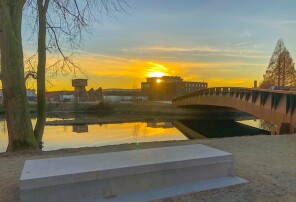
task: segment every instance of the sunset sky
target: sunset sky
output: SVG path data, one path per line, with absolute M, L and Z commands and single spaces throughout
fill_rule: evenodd
M 77 54 L 74 59 L 83 69 L 86 75 L 77 75 L 78 77 L 89 79 L 89 87 L 97 88 L 100 86 L 104 88 L 140 88 L 140 82 L 149 76 L 156 76 L 158 72 L 164 75 L 180 76 L 189 81 L 207 81 L 210 87 L 219 86 L 234 86 L 251 87 L 254 79 L 260 81 L 266 69 L 271 55 L 278 39 L 282 37 L 294 60 L 296 56 L 296 1 L 290 0 L 177 0 L 126 0 L 131 7 L 126 9 L 128 14 L 116 14 L 116 17 L 104 18 L 102 23 L 94 25 L 93 34 L 85 36 L 81 49 L 75 51 Z M 72 89 L 71 85 L 72 73 L 50 80 L 53 85 L 47 84 L 47 90 L 68 90 Z M 27 38 L 23 37 L 26 56 L 33 52 L 35 48 Z M 34 83 L 30 82 L 27 87 L 34 87 Z

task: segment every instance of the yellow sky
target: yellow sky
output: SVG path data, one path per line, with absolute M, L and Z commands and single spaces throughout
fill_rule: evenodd
M 192 62 L 172 61 L 163 59 L 159 60 L 146 60 L 132 59 L 109 57 L 99 57 L 95 55 L 81 54 L 74 59 L 74 62 L 81 67 L 83 73 L 76 71 L 76 77 L 74 76 L 73 69 L 62 74 L 60 73 L 55 77 L 48 77 L 47 88 L 48 91 L 61 90 L 72 90 L 71 79 L 76 78 L 84 78 L 88 79 L 88 85 L 87 89 L 93 88 L 96 89 L 99 87 L 106 88 L 141 88 L 141 82 L 145 81 L 147 77 L 160 75 L 175 76 L 181 76 L 186 81 L 203 81 L 208 82 L 209 87 L 222 86 L 252 87 L 254 79 L 260 80 L 265 68 L 265 66 L 261 64 L 257 64 L 237 62 Z M 31 78 L 27 83 L 27 88 L 36 88 L 36 83 Z M 263 71 L 250 74 L 252 68 L 255 69 L 261 69 Z M 52 64 L 53 59 L 48 59 L 48 65 Z
M 186 81 L 206 81 L 209 87 L 224 86 L 252 87 L 254 80 L 261 81 L 266 69 L 275 46 L 278 39 L 283 38 L 286 46 L 293 58 L 296 54 L 296 27 L 294 7 L 296 3 L 291 1 L 262 1 L 258 2 L 229 0 L 222 3 L 214 1 L 197 1 L 191 0 L 185 4 L 181 1 L 158 1 L 157 6 L 148 1 L 129 0 L 129 5 L 134 9 L 127 8 L 128 15 L 117 13 L 115 18 L 102 19 L 101 23 L 92 25 L 91 34 L 84 34 L 83 43 L 78 45 L 79 50 L 72 50 L 72 45 L 66 44 L 67 40 L 60 46 L 64 52 L 71 50 L 75 53 L 74 62 L 83 68 L 85 75 L 77 73 L 76 78 L 88 78 L 88 85 L 87 89 L 100 87 L 105 88 L 140 88 L 142 82 L 149 76 L 164 75 L 181 77 Z M 74 77 L 73 72 L 60 75 L 55 79 L 48 77 L 47 90 L 72 90 L 71 81 Z M 29 27 L 25 27 L 23 41 L 24 52 L 29 55 L 29 50 L 36 54 L 36 38 L 33 44 Z M 36 85 L 31 81 L 26 85 L 32 89 Z

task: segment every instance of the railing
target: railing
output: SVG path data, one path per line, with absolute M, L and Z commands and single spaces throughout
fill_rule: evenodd
M 277 90 L 254 88 L 226 87 L 215 87 L 201 90 L 173 99 L 173 103 L 177 106 L 206 105 L 211 105 L 235 108 L 241 111 L 244 111 L 264 120 L 274 124 L 278 127 L 272 131 L 272 134 L 279 134 L 296 133 L 296 91 Z
M 224 94 L 243 93 L 262 92 L 270 92 L 274 93 L 285 94 L 296 95 L 296 91 L 278 90 L 265 89 L 257 88 L 252 88 L 234 87 L 211 87 L 213 88 L 208 88 L 197 91 L 177 98 L 173 99 L 172 103 L 176 103 L 182 100 L 195 96 L 199 96 L 217 94 Z

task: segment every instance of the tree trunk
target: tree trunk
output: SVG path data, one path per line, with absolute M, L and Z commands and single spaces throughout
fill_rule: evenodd
M 37 78 L 37 122 L 34 131 L 35 137 L 40 146 L 42 147 L 42 138 L 44 130 L 46 119 L 46 97 L 45 78 L 46 56 L 46 15 L 47 5 L 43 6 L 42 1 L 38 0 L 38 10 L 39 14 L 38 19 L 39 23 L 38 42 L 38 57 Z
M 22 22 L 22 14 L 24 1 L 20 0 L 11 0 L 7 1 L 1 0 L 0 4 L 1 26 L 1 35 L 0 39 L 1 51 L 1 66 L 2 70 L 1 74 L 5 112 L 7 122 L 9 141 L 7 151 L 30 150 L 38 150 L 38 146 L 34 136 L 26 93 L 26 89 L 24 79 L 24 74 L 23 53 L 21 32 Z
M 286 75 L 286 56 L 285 58 L 286 53 L 284 50 L 283 55 L 283 67 L 282 74 L 283 74 L 282 78 L 283 82 L 282 80 L 282 86 L 285 87 L 286 83 L 285 85 Z
M 277 65 L 278 67 L 278 79 L 277 84 L 279 85 L 277 85 L 279 89 L 280 85 L 280 82 L 281 78 L 280 80 L 281 74 L 281 64 L 282 66 L 281 61 L 282 63 L 281 56 L 281 52 L 279 56 L 279 61 Z

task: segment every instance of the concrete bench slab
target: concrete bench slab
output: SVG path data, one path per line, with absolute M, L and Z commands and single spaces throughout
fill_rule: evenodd
M 202 180 L 206 180 L 228 176 L 233 176 L 233 155 L 229 153 L 198 144 L 192 145 L 166 147 L 126 151 L 86 155 L 56 158 L 52 158 L 26 161 L 22 173 L 20 183 L 20 194 L 21 202 L 28 202 L 41 201 L 45 202 L 54 201 L 82 201 L 95 198 L 108 199 L 133 192 L 137 192 L 188 183 Z
M 239 177 L 231 176 L 229 177 L 221 177 L 208 180 L 201 180 L 188 183 L 165 187 L 161 187 L 156 189 L 152 189 L 144 191 L 130 193 L 118 196 L 119 197 L 110 198 L 106 199 L 100 198 L 88 199 L 81 202 L 144 202 L 154 200 L 162 199 L 181 195 L 190 193 L 203 191 L 231 186 L 232 186 L 249 182 Z

